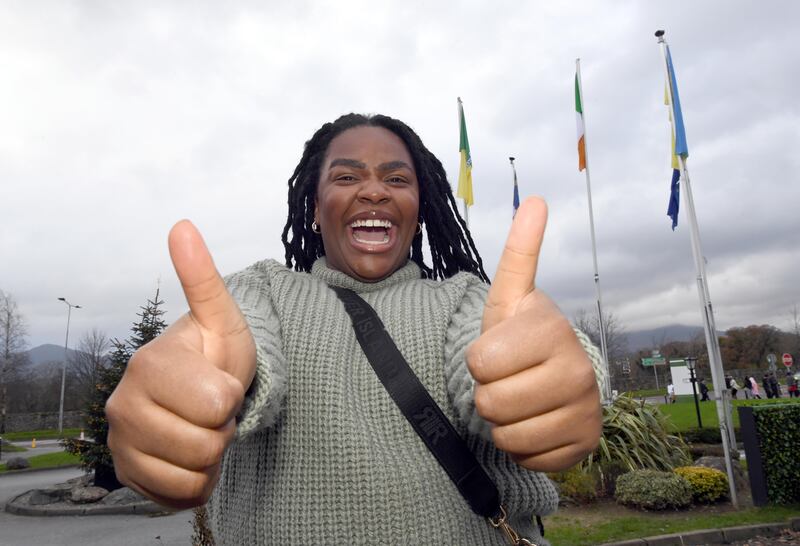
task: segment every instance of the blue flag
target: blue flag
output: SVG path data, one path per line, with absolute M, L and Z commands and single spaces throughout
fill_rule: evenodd
M 680 169 L 673 169 L 673 173 L 671 185 L 671 190 L 667 214 L 672 220 L 672 230 L 674 231 L 677 226 L 678 221 L 680 190 L 679 180 L 680 178 Z
M 683 120 L 677 84 L 670 52 L 669 47 L 666 45 L 666 52 L 669 75 L 673 101 L 675 136 L 675 144 L 674 153 L 684 158 L 688 158 L 688 146 L 686 138 L 685 128 Z
M 514 188 L 513 195 L 513 201 L 514 215 L 515 215 L 518 208 L 519 208 L 520 202 L 517 182 L 516 181 L 516 176 L 515 178 Z
M 672 226 L 673 232 L 678 224 L 680 186 L 680 162 L 678 158 L 681 157 L 685 160 L 688 156 L 688 149 L 677 84 L 669 47 L 666 45 L 666 59 L 669 79 L 667 83 L 669 87 L 665 94 L 665 104 L 671 106 L 670 117 L 673 126 L 672 153 L 672 166 L 673 170 L 669 202 L 667 214 L 672 220 Z M 670 94 L 672 98 L 672 104 L 670 104 Z

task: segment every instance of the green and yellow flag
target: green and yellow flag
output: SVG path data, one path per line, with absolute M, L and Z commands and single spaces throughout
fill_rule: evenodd
M 460 97 L 458 101 L 460 128 L 460 142 L 459 146 L 460 154 L 460 167 L 457 193 L 457 197 L 462 198 L 467 206 L 472 206 L 474 202 L 472 187 L 472 177 L 471 173 L 472 167 L 472 163 L 467 134 L 463 107 Z

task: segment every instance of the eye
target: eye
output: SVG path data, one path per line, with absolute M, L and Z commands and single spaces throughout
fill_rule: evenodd
M 398 184 L 402 185 L 404 184 L 408 184 L 408 180 L 405 178 L 401 176 L 394 175 L 387 178 L 386 182 L 393 184 Z
M 348 182 L 352 182 L 356 181 L 356 177 L 350 174 L 343 174 L 335 177 L 335 181 Z

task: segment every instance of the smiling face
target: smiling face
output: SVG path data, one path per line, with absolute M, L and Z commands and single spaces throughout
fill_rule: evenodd
M 356 279 L 367 282 L 376 282 L 389 276 L 406 262 L 417 227 L 419 207 L 419 185 L 411 156 L 405 144 L 397 135 L 382 127 L 360 126 L 342 132 L 330 142 L 320 172 L 315 205 L 315 220 L 320 227 L 328 265 Z

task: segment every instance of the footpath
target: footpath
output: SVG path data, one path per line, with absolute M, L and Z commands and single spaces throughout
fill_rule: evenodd
M 22 516 L 95 516 L 115 514 L 139 514 L 146 515 L 171 513 L 172 511 L 140 495 L 127 487 L 109 492 L 91 486 L 89 474 L 44 488 L 31 489 L 6 501 L 5 512 Z M 699 546 L 706 545 L 775 546 L 800 545 L 800 516 L 787 522 L 749 525 L 725 528 L 692 531 L 606 543 L 600 546 Z M 23 473 L 41 471 L 35 468 L 6 473 L 15 475 Z M 1 481 L 5 474 L 0 474 Z

